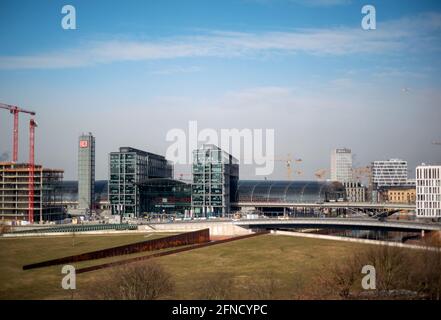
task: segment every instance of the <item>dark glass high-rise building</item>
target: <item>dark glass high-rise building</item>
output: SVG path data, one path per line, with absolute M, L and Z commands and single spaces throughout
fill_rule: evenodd
M 193 151 L 193 163 L 192 168 L 193 178 L 191 202 L 192 211 L 195 217 L 223 216 L 231 212 L 231 202 L 235 202 L 235 198 L 239 176 L 239 168 L 238 161 L 231 155 L 214 145 L 206 144 L 201 148 Z
M 79 137 L 78 154 L 78 200 L 79 204 L 78 208 L 90 212 L 94 207 L 94 195 L 95 173 L 95 139 L 90 132 L 87 134 L 83 134 Z
M 121 147 L 118 152 L 111 152 L 109 156 L 109 200 L 112 214 L 128 217 L 137 217 L 147 209 L 146 198 L 141 196 L 141 191 L 139 185 L 152 178 L 172 178 L 173 174 L 173 168 L 170 162 L 162 156 L 133 148 L 129 147 Z

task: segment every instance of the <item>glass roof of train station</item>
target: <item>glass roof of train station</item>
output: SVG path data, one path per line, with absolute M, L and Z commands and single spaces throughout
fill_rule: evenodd
M 308 203 L 315 203 L 338 199 L 344 196 L 345 189 L 341 183 L 324 181 L 298 181 L 268 180 L 239 180 L 237 192 L 237 202 L 285 202 Z

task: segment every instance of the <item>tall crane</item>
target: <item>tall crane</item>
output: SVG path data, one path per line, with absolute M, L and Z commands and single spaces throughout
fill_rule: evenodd
M 35 164 L 34 154 L 35 134 L 35 128 L 38 125 L 32 117 L 29 124 L 29 130 L 30 134 L 29 139 L 29 161 L 28 196 L 29 207 L 28 208 L 28 219 L 30 223 L 34 223 L 34 186 Z M 13 156 L 12 161 L 17 163 L 18 159 L 18 136 L 19 114 L 20 112 L 30 114 L 31 116 L 35 116 L 36 112 L 23 109 L 16 106 L 0 103 L 0 108 L 5 109 L 9 111 L 13 114 L 14 118 L 13 135 Z
M 357 181 L 361 181 L 361 179 L 366 178 L 370 181 L 369 182 L 370 184 L 371 174 L 371 170 L 372 170 L 370 166 L 367 166 L 363 167 L 355 168 L 352 170 L 353 174 L 353 178 Z
M 17 107 L 19 106 L 7 105 L 9 104 L 0 103 L 0 108 L 4 109 L 9 110 L 11 114 L 13 114 L 14 118 L 13 135 L 13 156 L 12 161 L 17 163 L 18 159 L 18 132 L 19 118 L 19 114 L 20 112 L 25 113 L 27 113 L 33 116 L 35 116 L 36 112 L 27 110 Z
M 318 180 L 324 180 L 325 177 L 328 171 L 329 170 L 323 169 L 318 169 L 314 174 Z
M 284 157 L 275 156 L 274 161 L 277 161 L 284 162 L 287 170 L 287 179 L 290 180 L 291 180 L 292 172 L 292 163 L 294 162 L 298 163 L 302 162 L 302 159 L 298 158 L 299 159 L 294 159 L 292 158 L 290 153 L 288 153 L 286 157 L 282 156 Z M 303 173 L 299 170 L 295 172 L 299 175 L 300 175 Z
M 31 118 L 29 124 L 29 128 L 30 132 L 29 137 L 29 201 L 29 205 L 28 218 L 30 223 L 34 223 L 34 182 L 35 162 L 34 155 L 35 133 L 35 127 L 37 127 L 37 124 L 33 118 Z

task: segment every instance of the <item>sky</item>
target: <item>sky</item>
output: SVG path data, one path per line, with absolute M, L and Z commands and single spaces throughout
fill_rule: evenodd
M 36 162 L 48 167 L 65 169 L 65 180 L 77 179 L 78 135 L 91 131 L 96 138 L 96 179 L 108 179 L 108 154 L 122 146 L 129 146 L 165 155 L 171 143 L 165 139 L 168 131 L 177 128 L 188 132 L 189 121 L 197 121 L 198 129 L 274 129 L 276 158 L 284 158 L 288 154 L 303 160 L 294 165 L 294 179 L 313 179 L 316 169 L 329 169 L 331 149 L 341 147 L 352 148 L 355 167 L 362 167 L 375 160 L 400 158 L 408 161 L 410 177 L 414 175 L 415 166 L 421 163 L 441 163 L 441 146 L 432 143 L 441 139 L 441 1 L 274 0 L 164 1 L 11 1 L 1 0 L 0 8 L 0 102 L 36 111 Z M 0 157 L 10 159 L 12 151 L 12 117 L 6 110 L 0 111 Z M 19 161 L 28 161 L 28 115 L 21 114 Z M 376 30 L 363 30 L 361 9 L 367 3 L 376 8 Z M 68 3 L 76 8 L 76 30 L 62 29 L 62 7 Z M 286 170 L 283 162 L 277 162 L 269 179 L 286 179 Z M 256 179 L 253 165 L 242 165 L 240 179 Z M 190 172 L 190 166 L 176 165 L 175 174 Z

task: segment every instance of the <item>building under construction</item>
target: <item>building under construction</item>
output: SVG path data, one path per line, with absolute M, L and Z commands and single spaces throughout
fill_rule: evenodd
M 12 221 L 29 221 L 29 212 L 33 212 L 33 221 L 38 222 L 53 220 L 58 220 L 64 218 L 64 213 L 61 205 L 62 201 L 61 185 L 64 171 L 56 169 L 50 169 L 44 168 L 40 165 L 34 165 L 33 184 L 33 208 L 30 204 L 30 186 L 29 184 L 31 172 L 30 164 L 26 163 L 0 162 L 0 219 Z

